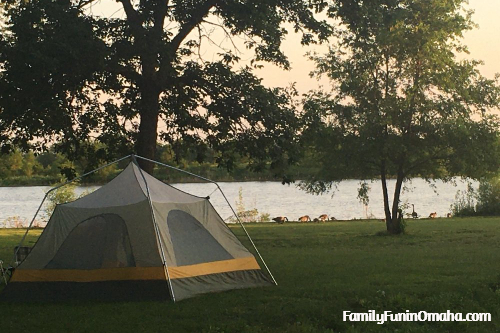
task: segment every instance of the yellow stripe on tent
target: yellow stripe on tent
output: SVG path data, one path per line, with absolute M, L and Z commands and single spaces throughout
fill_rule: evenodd
M 107 281 L 136 280 L 166 280 L 164 267 L 124 267 L 122 268 L 110 268 L 90 270 L 60 269 L 43 269 L 39 270 L 23 269 L 17 269 L 12 276 L 11 282 L 84 282 Z M 260 268 L 254 257 L 248 257 L 193 265 L 174 267 L 169 267 L 169 274 L 171 279 L 177 279 L 235 271 L 260 269 Z
M 254 257 L 246 257 L 248 258 L 233 259 L 199 264 L 175 267 L 169 267 L 168 270 L 171 279 L 175 279 L 186 278 L 204 275 L 245 270 L 255 270 L 260 268 Z

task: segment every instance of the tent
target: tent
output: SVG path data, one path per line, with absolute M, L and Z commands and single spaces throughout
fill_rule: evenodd
M 0 299 L 11 301 L 83 299 L 104 300 L 180 300 L 204 293 L 234 289 L 272 285 L 276 283 L 269 270 L 265 274 L 252 253 L 242 245 L 211 204 L 208 198 L 191 195 L 162 182 L 137 167 L 135 156 L 131 155 L 133 160 L 122 172 L 111 181 L 94 192 L 72 202 L 57 205 L 43 232 L 27 257 L 15 270 L 9 283 L 0 295 Z

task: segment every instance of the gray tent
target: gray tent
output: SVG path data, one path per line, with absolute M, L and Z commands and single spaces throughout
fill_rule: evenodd
M 132 161 L 116 178 L 96 191 L 75 201 L 57 206 L 39 239 L 31 252 L 15 271 L 10 282 L 1 295 L 4 300 L 103 299 L 109 300 L 158 299 L 180 300 L 199 294 L 241 288 L 273 285 L 275 280 L 262 272 L 255 258 L 241 243 L 224 222 L 207 198 L 190 195 L 162 182 L 143 171 Z

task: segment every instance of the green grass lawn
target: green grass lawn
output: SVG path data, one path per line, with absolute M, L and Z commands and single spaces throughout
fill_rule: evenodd
M 445 219 L 409 221 L 406 236 L 383 236 L 376 234 L 385 228 L 382 222 L 332 222 L 321 224 L 250 224 L 247 228 L 278 282 L 280 286 L 209 294 L 175 303 L 140 302 L 132 303 L 86 303 L 78 302 L 54 304 L 0 304 L 0 332 L 260 332 L 369 332 L 373 331 L 426 332 L 500 332 L 500 218 Z M 379 325 L 374 322 L 343 322 L 343 311 L 364 312 L 370 310 L 400 312 L 410 311 L 445 312 L 490 312 L 493 320 L 485 323 L 471 322 L 392 322 Z M 0 230 L 0 258 L 11 259 L 13 248 L 22 235 L 22 230 Z M 40 231 L 35 230 L 28 242 L 33 242 Z M 232 227 L 238 235 L 242 235 L 241 228 Z

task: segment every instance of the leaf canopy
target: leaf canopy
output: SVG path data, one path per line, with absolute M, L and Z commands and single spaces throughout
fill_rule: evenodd
M 253 68 L 269 62 L 287 69 L 290 65 L 280 45 L 290 30 L 301 33 L 303 44 L 316 43 L 326 39 L 333 30 L 326 22 L 315 18 L 315 12 L 326 8 L 323 0 L 176 0 L 148 1 L 118 0 L 123 16 L 106 18 L 93 15 L 90 8 L 97 0 L 40 0 L 32 1 L 8 0 L 7 5 L 7 33 L 1 37 L 0 63 L 3 67 L 0 77 L 0 134 L 4 150 L 16 146 L 44 149 L 52 142 L 59 142 L 61 150 L 76 156 L 82 149 L 81 141 L 94 140 L 107 145 L 106 156 L 121 155 L 136 145 L 139 152 L 153 152 L 157 137 L 172 145 L 179 141 L 193 145 L 208 144 L 221 151 L 220 164 L 231 165 L 235 153 L 251 156 L 257 165 L 284 165 L 293 159 L 296 123 L 291 100 L 294 90 L 266 88 L 253 73 Z M 250 63 L 241 63 L 240 43 L 254 53 Z M 199 56 L 206 44 L 220 51 L 210 59 Z M 220 44 L 215 41 L 216 36 L 228 42 Z
M 484 78 L 476 67 L 481 63 L 473 60 L 459 60 L 459 55 L 467 50 L 460 40 L 464 31 L 474 27 L 470 13 L 463 8 L 464 1 L 456 0 L 394 0 L 390 1 L 339 1 L 333 10 L 341 24 L 336 41 L 326 55 L 310 55 L 318 66 L 313 75 L 327 75 L 332 81 L 332 92 L 311 92 L 304 101 L 304 118 L 308 126 L 303 139 L 317 151 L 316 159 L 321 165 L 320 171 L 303 186 L 310 191 L 321 192 L 329 189 L 328 183 L 349 178 L 370 179 L 401 174 L 403 180 L 414 177 L 435 178 L 447 178 L 453 176 L 478 177 L 497 169 L 500 156 L 498 136 L 498 119 L 489 112 L 498 108 L 499 89 L 496 81 Z

